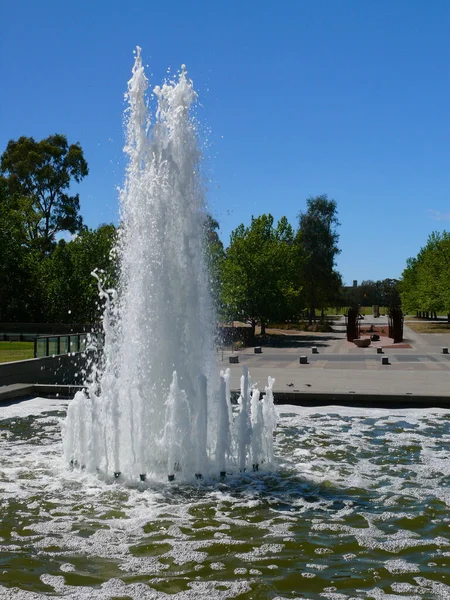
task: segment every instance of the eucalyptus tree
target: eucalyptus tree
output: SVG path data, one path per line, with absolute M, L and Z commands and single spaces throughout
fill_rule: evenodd
M 204 225 L 204 249 L 210 285 L 210 290 L 217 313 L 221 312 L 221 269 L 225 254 L 224 246 L 218 234 L 219 226 L 219 222 L 210 215 L 207 214 Z
M 3 176 L 10 205 L 21 217 L 28 245 L 48 254 L 54 244 L 56 233 L 67 231 L 73 234 L 82 229 L 82 218 L 80 214 L 79 194 L 69 194 L 73 182 L 79 183 L 88 173 L 88 166 L 79 143 L 69 145 L 65 135 L 55 134 L 39 141 L 23 136 L 16 140 L 10 140 L 0 159 L 0 171 Z
M 340 252 L 338 245 L 339 236 L 336 229 L 340 224 L 337 217 L 337 203 L 333 200 L 328 199 L 327 195 L 308 198 L 306 202 L 307 210 L 299 214 L 299 231 L 304 254 L 304 260 L 302 264 L 302 279 L 306 303 L 309 310 L 309 324 L 315 318 L 315 309 L 322 309 L 335 302 L 342 284 L 340 275 L 335 269 L 336 257 Z

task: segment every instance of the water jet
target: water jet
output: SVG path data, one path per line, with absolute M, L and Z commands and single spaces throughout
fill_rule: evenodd
M 138 47 L 126 97 L 129 105 L 125 115 L 126 135 L 125 152 L 128 158 L 125 182 L 120 194 L 121 228 L 116 252 L 119 259 L 119 284 L 117 290 L 105 290 L 97 273 L 99 292 L 105 303 L 103 356 L 101 365 L 96 364 L 83 392 L 79 392 L 69 405 L 66 419 L 62 426 L 64 454 L 67 465 L 85 464 L 88 472 L 119 473 L 124 484 L 135 481 L 141 473 L 152 479 L 171 478 L 176 473 L 180 482 L 212 476 L 225 470 L 242 469 L 264 459 L 269 467 L 273 462 L 273 432 L 276 421 L 272 390 L 274 380 L 270 379 L 262 399 L 244 366 L 241 387 L 242 402 L 234 410 L 231 405 L 229 371 L 216 375 L 214 352 L 215 319 L 205 258 L 205 229 L 207 214 L 201 179 L 201 161 L 196 124 L 190 113 L 197 97 L 184 65 L 175 79 L 153 88 L 157 107 L 149 113 L 146 95 L 148 84 Z

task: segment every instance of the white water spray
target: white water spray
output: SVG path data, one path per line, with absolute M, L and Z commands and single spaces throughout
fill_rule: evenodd
M 129 158 L 125 184 L 121 194 L 121 221 L 119 245 L 120 273 L 118 294 L 108 293 L 104 319 L 105 339 L 102 371 L 91 378 L 87 393 L 78 393 L 69 405 L 67 417 L 62 427 L 65 458 L 68 464 L 128 482 L 169 476 L 170 480 L 216 475 L 273 461 L 273 431 L 275 423 L 271 378 L 263 401 L 244 370 L 240 403 L 234 414 L 231 403 L 229 370 L 216 381 L 214 354 L 214 318 L 204 257 L 205 204 L 199 173 L 200 156 L 195 125 L 189 113 L 197 96 L 183 64 L 177 81 L 172 81 L 154 89 L 158 106 L 152 123 L 145 97 L 148 84 L 138 48 L 131 79 L 128 84 L 126 122 L 127 137 L 125 151 Z

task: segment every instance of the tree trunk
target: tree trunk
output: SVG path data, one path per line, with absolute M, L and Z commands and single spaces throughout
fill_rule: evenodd
M 310 308 L 309 313 L 309 325 L 312 325 L 313 319 L 313 315 L 315 320 L 315 310 L 314 308 Z
M 266 324 L 264 320 L 261 320 L 261 335 L 264 336 L 266 335 Z
M 251 325 L 252 333 L 251 331 L 252 337 L 252 344 L 254 343 L 255 335 L 256 324 L 256 320 L 252 319 L 251 320 Z

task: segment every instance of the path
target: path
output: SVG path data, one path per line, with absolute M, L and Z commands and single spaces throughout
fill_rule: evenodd
M 263 388 L 269 375 L 276 378 L 275 391 L 281 392 L 344 394 L 364 394 L 426 396 L 444 396 L 450 398 L 450 355 L 442 355 L 442 346 L 450 345 L 450 334 L 435 334 L 427 335 L 414 333 L 405 323 L 404 337 L 412 347 L 386 349 L 383 355 L 377 354 L 375 348 L 359 349 L 345 340 L 345 322 L 342 317 L 336 324 L 335 331 L 330 334 L 308 334 L 295 336 L 286 331 L 284 345 L 280 347 L 262 347 L 263 354 L 254 354 L 252 347 L 235 353 L 239 355 L 240 364 L 229 364 L 229 352 L 217 353 L 217 370 L 231 368 L 232 389 L 238 389 L 243 363 L 248 367 L 252 377 Z M 387 323 L 387 318 L 366 316 L 363 325 Z M 298 358 L 302 355 L 308 356 L 309 365 L 300 365 Z M 390 365 L 382 365 L 381 356 L 389 357 Z M 311 346 L 317 346 L 319 354 L 313 356 Z

